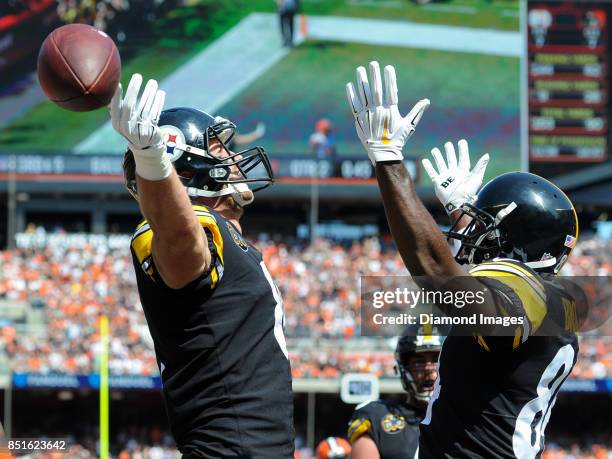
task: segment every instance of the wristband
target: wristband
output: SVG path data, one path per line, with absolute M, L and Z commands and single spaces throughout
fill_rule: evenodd
M 366 145 L 366 150 L 371 161 L 374 166 L 378 163 L 385 162 L 392 162 L 403 161 L 404 157 L 401 151 L 387 150 L 383 150 L 369 149 Z
M 163 152 L 158 154 L 158 149 L 154 147 L 144 150 L 135 149 L 131 146 L 130 148 L 133 153 L 136 166 L 136 174 L 144 179 L 152 181 L 160 181 L 170 176 L 173 168 L 168 155 Z

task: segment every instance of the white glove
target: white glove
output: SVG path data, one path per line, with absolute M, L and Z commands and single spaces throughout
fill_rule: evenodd
M 434 184 L 436 195 L 449 214 L 464 204 L 473 202 L 482 183 L 484 174 L 489 160 L 489 154 L 483 155 L 478 161 L 475 167 L 470 171 L 470 161 L 468 145 L 467 141 L 462 139 L 458 142 L 459 156 L 458 162 L 453 144 L 449 142 L 444 144 L 447 161 L 446 164 L 439 149 L 434 147 L 431 151 L 437 167 L 436 172 L 429 159 L 423 159 L 422 164 Z
M 143 79 L 141 75 L 136 73 L 132 76 L 124 98 L 122 100 L 122 87 L 119 85 L 110 104 L 111 119 L 113 128 L 129 142 L 129 148 L 133 153 L 136 165 L 136 173 L 142 178 L 154 181 L 161 180 L 169 176 L 172 170 L 172 166 L 166 151 L 164 136 L 157 124 L 163 107 L 166 93 L 162 90 L 158 90 L 158 82 L 150 78 L 137 105 L 138 96 Z
M 355 118 L 355 124 L 358 135 L 367 152 L 372 163 L 390 161 L 403 160 L 402 150 L 406 141 L 413 133 L 424 112 L 431 102 L 427 99 L 421 99 L 405 117 L 401 116 L 398 109 L 398 94 L 396 76 L 394 67 L 390 65 L 385 66 L 385 86 L 384 95 L 378 61 L 374 61 L 369 64 L 372 83 L 369 83 L 365 68 L 361 66 L 356 69 L 357 78 L 358 98 L 352 83 L 346 83 L 347 95 L 352 112 Z

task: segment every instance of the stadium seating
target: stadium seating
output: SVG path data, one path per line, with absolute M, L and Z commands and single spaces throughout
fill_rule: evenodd
M 96 373 L 96 357 L 99 344 L 97 321 L 101 314 L 109 315 L 112 335 L 110 343 L 110 372 L 117 375 L 152 375 L 158 373 L 151 339 L 139 302 L 129 251 L 113 244 L 87 241 L 60 237 L 50 238 L 43 248 L 27 247 L 1 252 L 0 300 L 30 304 L 24 320 L 6 320 L 0 330 L 0 347 L 8 357 L 13 371 L 19 373 L 54 373 L 87 374 Z M 366 239 L 347 246 L 325 239 L 318 239 L 314 244 L 275 242 L 269 238 L 257 241 L 270 271 L 283 294 L 286 317 L 286 332 L 292 359 L 293 378 L 336 378 L 342 373 L 352 371 L 372 372 L 381 377 L 394 377 L 393 340 L 359 337 L 359 277 L 365 274 L 386 275 L 406 273 L 400 258 L 390 245 L 377 239 Z M 572 374 L 572 378 L 597 379 L 612 377 L 612 341 L 601 334 L 590 333 L 582 337 L 580 357 Z M 604 256 L 612 247 L 611 241 L 593 238 L 581 242 L 564 271 L 564 275 L 605 276 L 612 274 L 612 265 Z

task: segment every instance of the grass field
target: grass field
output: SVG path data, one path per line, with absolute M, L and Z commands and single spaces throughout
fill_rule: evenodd
M 406 113 L 418 99 L 428 97 L 433 102 L 404 153 L 411 155 L 425 155 L 434 146 L 441 146 L 447 140 L 456 141 L 464 137 L 470 142 L 474 156 L 489 152 L 493 155 L 488 171 L 492 175 L 519 168 L 519 62 L 517 58 L 498 57 L 470 54 L 325 42 L 305 42 L 218 112 L 229 117 L 245 130 L 249 130 L 259 121 L 266 123 L 268 130 L 262 143 L 272 155 L 287 153 L 302 153 L 308 150 L 308 139 L 317 120 L 326 117 L 333 123 L 339 154 L 350 155 L 363 155 L 363 150 L 356 137 L 351 114 L 347 107 L 344 86 L 347 81 L 353 79 L 356 66 L 365 64 L 376 57 L 384 67 L 388 62 L 394 64 L 397 70 L 401 112 Z
M 519 0 L 451 0 L 435 1 L 428 5 L 420 6 L 409 0 L 301 0 L 303 11 L 307 14 L 319 14 L 362 17 L 385 19 L 406 20 L 417 22 L 454 25 L 458 26 L 507 30 L 519 30 Z
M 108 109 L 100 109 L 85 113 L 78 113 L 66 111 L 49 102 L 43 102 L 35 107 L 25 116 L 0 131 L 0 144 L 4 149 L 37 150 L 68 150 L 109 119 Z M 161 47 L 154 50 L 147 50 L 124 64 L 122 71 L 123 86 L 126 87 L 130 77 L 134 72 L 139 72 L 148 77 L 154 77 L 161 78 L 168 74 L 199 50 L 195 48 L 185 51 L 180 60 L 175 59 L 176 49 L 172 47 Z

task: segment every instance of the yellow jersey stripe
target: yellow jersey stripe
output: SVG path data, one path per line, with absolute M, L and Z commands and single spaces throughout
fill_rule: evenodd
M 546 294 L 544 290 L 539 288 L 529 277 L 526 277 L 511 271 L 494 269 L 496 268 L 488 269 L 482 268 L 482 269 L 470 272 L 475 277 L 483 276 L 495 278 L 495 277 L 504 278 L 510 277 L 520 279 L 529 286 L 529 287 L 536 295 L 540 297 L 543 302 L 546 298 Z
M 151 244 L 153 236 L 153 231 L 149 228 L 139 234 L 135 234 L 135 235 L 131 243 L 133 249 L 140 264 L 142 264 L 151 254 Z
M 209 212 L 210 210 L 209 208 L 203 205 L 193 204 L 192 207 L 194 210 L 195 211 L 200 211 Z
M 210 274 L 211 276 L 211 289 L 214 289 L 219 279 L 219 277 L 218 272 L 216 267 L 213 267 Z
M 348 432 L 350 437 L 351 430 L 355 428 L 359 425 L 359 424 L 365 420 L 364 418 L 358 418 L 349 424 Z
M 194 205 L 192 207 L 200 225 L 212 233 L 212 241 L 215 247 L 218 257 L 215 264 L 211 270 L 211 288 L 215 287 L 222 275 L 223 269 L 223 249 L 224 245 L 223 238 L 215 217 L 206 206 Z M 152 278 L 154 273 L 153 264 L 151 258 L 151 248 L 153 236 L 153 232 L 146 219 L 139 223 L 133 236 L 131 244 L 135 254 L 143 270 Z
M 223 255 L 223 239 L 219 228 L 216 221 L 212 215 L 197 215 L 198 220 L 202 226 L 210 231 L 213 236 L 213 242 L 216 249 L 221 263 L 224 264 Z
M 513 350 L 518 348 L 521 342 L 522 330 L 519 326 L 515 329 L 515 333 L 513 341 Z
M 477 335 L 477 340 L 480 345 L 488 352 L 490 352 L 490 349 L 485 340 L 483 336 L 479 335 Z
M 535 332 L 540 326 L 546 314 L 547 310 L 546 303 L 538 291 L 536 291 L 526 278 L 509 272 L 502 272 L 491 270 L 481 270 L 471 274 L 477 277 L 484 277 L 493 278 L 511 288 L 520 300 L 522 308 L 527 316 L 531 325 L 532 332 Z
M 527 278 L 534 283 L 534 287 L 537 287 L 540 291 L 544 292 L 544 286 L 534 274 L 524 267 L 510 262 L 502 261 L 491 262 L 483 263 L 471 269 L 469 273 L 485 270 L 496 270 L 504 272 L 509 272 Z
M 150 227 L 146 222 L 143 224 L 138 226 L 138 228 L 134 234 L 133 233 L 132 240 L 134 240 L 135 239 L 143 233 L 150 229 Z
M 136 231 L 140 229 L 140 228 L 146 224 L 147 224 L 147 220 L 142 220 L 144 221 L 140 222 L 136 228 Z
M 544 289 L 543 285 L 535 275 L 534 277 L 534 273 L 527 269 L 519 263 L 514 263 L 507 261 L 498 260 L 493 263 L 507 266 L 515 269 L 521 272 L 526 276 L 527 276 L 531 279 L 536 283 L 537 283 L 540 288 Z
M 370 420 L 366 419 L 357 419 L 349 428 L 348 435 L 350 443 L 354 443 L 357 439 L 366 433 L 371 429 L 371 424 Z M 353 427 L 354 423 L 359 423 L 359 424 Z

